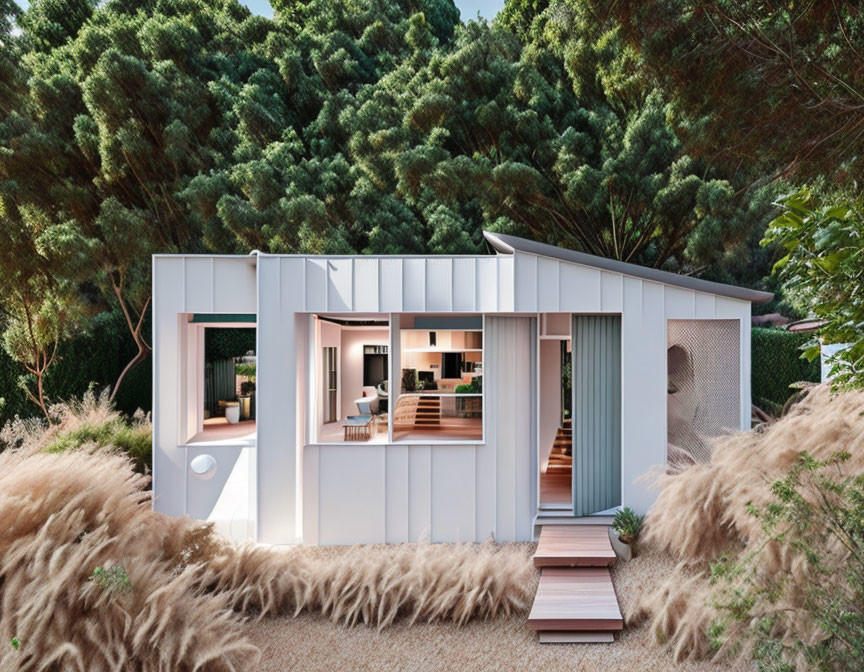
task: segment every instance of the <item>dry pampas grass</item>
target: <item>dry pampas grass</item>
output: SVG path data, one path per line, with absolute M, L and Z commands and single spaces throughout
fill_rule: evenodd
M 20 423 L 3 437 L 15 446 L 0 455 L 0 671 L 79 670 L 91 672 L 114 670 L 255 670 L 260 653 L 244 636 L 243 617 L 319 612 L 342 624 L 364 623 L 383 628 L 398 618 L 463 623 L 472 618 L 491 618 L 527 609 L 535 582 L 529 545 L 500 547 L 491 543 L 483 544 L 359 547 L 338 555 L 328 556 L 327 549 L 297 548 L 282 550 L 234 546 L 217 537 L 209 526 L 187 519 L 173 519 L 152 511 L 147 476 L 137 473 L 127 456 L 91 446 L 51 455 L 39 449 L 58 432 Z M 78 422 L 91 422 L 106 411 L 98 404 L 69 411 L 66 429 Z
M 755 604 L 752 610 L 765 616 L 780 614 L 771 637 L 784 643 L 811 642 L 824 635 L 802 607 L 805 589 L 815 578 L 803 554 L 790 543 L 780 544 L 767 538 L 760 519 L 752 514 L 750 505 L 759 509 L 776 500 L 769 489 L 772 483 L 786 476 L 804 450 L 817 460 L 827 460 L 840 451 L 851 455 L 842 470 L 847 474 L 864 474 L 864 391 L 832 395 L 828 386 L 818 386 L 783 419 L 758 431 L 739 433 L 717 441 L 710 464 L 692 466 L 676 474 L 655 475 L 661 493 L 646 517 L 640 545 L 654 552 L 668 553 L 680 563 L 663 587 L 645 595 L 624 614 L 631 625 L 646 622 L 659 643 L 672 646 L 676 659 L 699 658 L 711 653 L 747 655 L 751 654 L 746 636 L 748 623 L 730 623 L 720 641 L 711 642 L 709 630 L 719 615 L 717 604 L 728 597 L 710 577 L 707 565 L 724 557 L 751 567 L 752 572 L 732 580 L 732 590 L 744 580 L 763 586 L 780 586 L 776 601 Z M 833 541 L 822 550 L 828 563 L 839 571 L 844 567 L 849 551 Z

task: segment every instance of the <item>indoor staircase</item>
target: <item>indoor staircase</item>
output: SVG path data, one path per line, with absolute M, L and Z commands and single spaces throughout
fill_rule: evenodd
M 567 419 L 558 430 L 550 454 L 547 469 L 547 473 L 562 472 L 570 473 L 572 466 L 572 428 L 570 419 Z
M 441 410 L 441 402 L 440 397 L 436 396 L 419 396 L 414 422 L 414 426 L 418 428 L 427 427 L 431 426 L 436 427 L 440 426 Z
M 615 555 L 610 543 L 607 525 L 543 525 L 533 560 L 541 573 L 538 588 L 528 620 L 529 629 L 537 630 L 539 643 L 580 643 L 613 641 L 613 632 L 623 630 L 623 621 L 611 577 L 610 568 L 615 563 Z

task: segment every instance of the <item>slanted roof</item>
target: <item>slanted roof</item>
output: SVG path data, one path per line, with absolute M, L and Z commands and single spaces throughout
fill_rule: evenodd
M 774 295 L 770 293 L 691 277 L 589 254 L 504 234 L 484 231 L 484 235 L 489 245 L 499 254 L 512 254 L 520 252 L 541 256 L 630 276 L 700 292 L 713 294 L 756 303 L 764 303 L 773 299 Z

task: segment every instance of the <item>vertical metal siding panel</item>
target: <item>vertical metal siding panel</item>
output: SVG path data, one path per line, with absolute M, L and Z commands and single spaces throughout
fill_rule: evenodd
M 184 293 L 178 290 L 184 283 L 184 266 L 182 258 L 161 257 L 153 259 L 153 358 L 154 407 L 153 412 L 153 489 L 158 496 L 154 499 L 154 510 L 171 515 L 182 516 L 185 512 L 186 467 L 184 448 L 178 448 L 179 425 L 180 391 L 178 376 L 180 368 L 180 314 L 184 312 Z
M 497 266 L 498 262 L 497 257 L 488 257 L 476 259 L 476 281 L 477 293 L 476 308 L 478 312 L 498 312 L 498 273 Z
M 498 291 L 497 310 L 500 312 L 513 312 L 515 303 L 514 268 L 514 259 L 515 255 L 497 255 L 495 259 L 497 263 L 497 270 L 498 280 L 497 287 Z
M 425 312 L 426 308 L 425 303 L 425 260 L 416 258 L 407 258 L 403 260 L 403 311 L 408 312 Z
M 414 543 L 424 536 L 431 534 L 431 450 L 430 446 L 411 446 L 409 454 L 409 540 Z
M 257 378 L 257 438 L 258 542 L 280 544 L 296 542 L 297 443 L 298 424 L 297 409 L 297 325 L 294 314 L 302 310 L 303 295 L 292 291 L 292 279 L 300 276 L 299 259 L 282 259 L 262 254 L 258 259 L 258 283 L 259 303 L 256 350 L 259 366 Z
M 473 446 L 435 446 L 431 455 L 431 465 L 432 473 L 431 482 L 432 514 L 431 541 L 454 541 L 469 542 L 475 540 L 475 499 L 474 495 L 475 467 Z
M 605 271 L 601 272 L 601 312 L 608 313 L 620 313 L 623 305 L 623 276 L 619 274 Z
M 403 277 L 402 259 L 396 258 L 386 258 L 379 261 L 379 290 L 380 294 L 379 311 L 384 312 L 402 312 L 402 299 Z
M 696 293 L 690 290 L 670 286 L 666 285 L 664 291 L 665 315 L 667 319 L 688 319 L 694 317 L 696 308 Z
M 695 295 L 695 317 L 702 318 L 710 318 L 715 316 L 715 295 L 696 292 Z
M 379 272 L 378 268 L 379 260 L 375 258 L 367 258 L 359 257 L 354 260 L 352 289 L 353 293 L 352 302 L 353 310 L 357 312 L 379 312 Z
M 473 312 L 477 309 L 476 260 L 472 258 L 453 258 L 452 263 L 452 307 L 454 311 Z
M 184 272 L 185 312 L 194 313 L 208 313 L 213 311 L 213 262 L 212 258 L 203 257 L 199 258 L 193 257 L 184 257 Z
M 542 257 L 538 258 L 537 277 L 537 310 L 540 312 L 558 312 L 559 308 L 559 261 Z
M 302 539 L 304 544 L 315 545 L 319 544 L 319 489 L 320 485 L 319 446 L 310 445 L 304 447 L 303 466 L 303 505 L 302 514 L 303 518 Z
M 622 315 L 622 417 L 622 465 L 623 503 L 641 513 L 645 512 L 657 496 L 647 484 L 635 481 L 654 466 L 664 464 L 666 457 L 666 325 L 662 285 L 625 276 L 624 295 L 624 307 Z
M 537 312 L 537 268 L 538 258 L 534 255 L 516 252 L 514 256 L 513 284 L 514 288 L 514 311 L 519 312 Z
M 410 446 L 398 445 L 387 445 L 385 455 L 385 467 L 386 471 L 385 484 L 386 509 L 385 516 L 385 524 L 386 530 L 385 543 L 402 543 L 410 541 L 409 530 L 409 476 L 409 458 Z
M 341 312 L 353 310 L 352 303 L 353 259 L 330 259 L 327 264 L 328 274 L 328 310 L 332 312 Z
M 385 538 L 385 445 L 360 445 L 342 446 L 320 446 L 320 544 L 325 545 L 339 545 L 361 543 L 378 543 Z
M 213 260 L 213 311 L 219 313 L 257 313 L 256 265 L 254 259 L 220 258 L 216 256 Z
M 559 270 L 559 291 L 561 312 L 572 312 L 595 313 L 601 311 L 601 274 L 599 270 L 565 262 L 561 262 Z
M 320 258 L 305 258 L 305 265 L 306 272 L 305 283 L 305 311 L 324 312 L 328 311 L 327 300 L 328 288 L 327 267 L 327 263 L 326 259 Z
M 426 259 L 426 298 L 425 305 L 428 312 L 452 312 L 453 277 L 452 260 L 448 258 L 437 258 L 433 257 Z

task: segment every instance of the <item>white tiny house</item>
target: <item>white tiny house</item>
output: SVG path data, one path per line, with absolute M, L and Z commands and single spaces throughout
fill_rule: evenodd
M 605 522 L 618 505 L 646 511 L 654 495 L 638 477 L 655 467 L 708 460 L 711 436 L 750 426 L 750 303 L 770 300 L 771 294 L 682 276 L 498 234 L 485 233 L 492 254 L 473 256 L 156 255 L 153 260 L 154 426 L 154 507 L 161 512 L 210 520 L 229 538 L 272 544 L 339 544 L 416 541 L 427 536 L 433 541 L 531 540 L 538 522 Z M 249 349 L 232 360 L 211 361 L 212 343 L 237 328 L 247 330 Z

